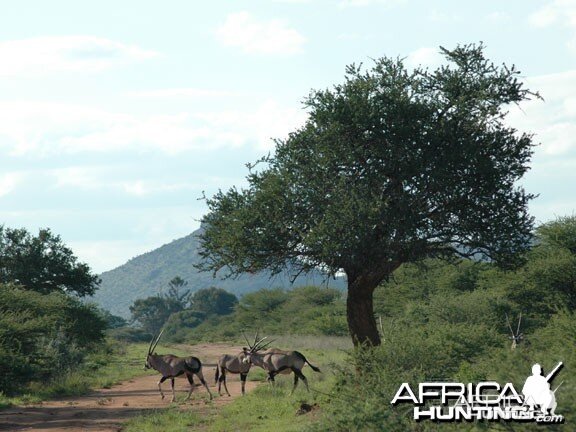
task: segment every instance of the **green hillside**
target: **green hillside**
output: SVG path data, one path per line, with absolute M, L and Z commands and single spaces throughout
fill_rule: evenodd
M 159 248 L 129 260 L 126 264 L 100 275 L 102 282 L 100 288 L 92 298 L 97 304 L 115 314 L 125 317 L 130 316 L 129 307 L 136 299 L 148 297 L 167 290 L 168 282 L 178 275 L 189 283 L 187 288 L 193 292 L 199 289 L 215 286 L 233 293 L 237 296 L 264 288 L 289 288 L 307 285 L 318 285 L 327 283 L 331 287 L 344 289 L 345 281 L 341 279 L 326 281 L 326 277 L 319 272 L 301 276 L 291 285 L 289 274 L 281 274 L 273 277 L 268 273 L 264 272 L 244 275 L 237 279 L 227 279 L 213 278 L 211 273 L 200 273 L 194 266 L 199 260 L 199 229 L 188 236 L 175 240 Z

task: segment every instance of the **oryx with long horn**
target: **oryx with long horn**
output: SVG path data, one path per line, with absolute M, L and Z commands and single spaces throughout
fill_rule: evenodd
M 243 348 L 244 357 L 243 362 L 249 364 L 261 367 L 268 372 L 268 380 L 274 383 L 274 377 L 278 374 L 287 374 L 294 373 L 294 382 L 291 394 L 295 391 L 299 379 L 303 381 L 308 391 L 309 389 L 307 378 L 302 374 L 302 369 L 306 363 L 316 372 L 320 372 L 320 369 L 309 362 L 303 354 L 297 351 L 286 351 L 275 349 L 270 349 L 263 352 L 259 352 L 268 346 L 272 342 L 264 343 L 265 337 L 252 344 L 249 344 L 249 348 Z
M 149 347 L 145 365 L 145 369 L 154 369 L 162 374 L 162 378 L 158 381 L 158 388 L 163 400 L 165 394 L 162 392 L 161 385 L 166 379 L 170 378 L 173 397 L 172 402 L 176 400 L 174 385 L 174 378 L 185 374 L 190 384 L 190 389 L 186 400 L 190 399 L 194 386 L 193 375 L 197 376 L 208 392 L 212 401 L 213 397 L 205 380 L 202 373 L 202 362 L 196 357 L 178 357 L 172 354 L 160 355 L 154 353 L 156 347 L 164 330 L 162 330 L 156 338 L 153 338 Z

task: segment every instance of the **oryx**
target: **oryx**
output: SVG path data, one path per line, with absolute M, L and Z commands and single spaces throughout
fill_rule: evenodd
M 505 314 L 507 323 L 510 330 L 511 334 L 509 337 L 512 341 L 511 349 L 514 350 L 519 343 L 524 339 L 524 334 L 520 332 L 520 329 L 522 317 L 522 313 L 520 312 L 517 329 L 516 332 L 514 332 L 507 314 Z
M 162 391 L 161 384 L 170 377 L 173 396 L 172 403 L 175 399 L 174 378 L 185 374 L 190 384 L 190 389 L 186 400 L 190 399 L 194 386 L 193 379 L 193 375 L 197 376 L 208 392 L 212 401 L 213 397 L 203 376 L 202 371 L 202 365 L 200 360 L 196 357 L 178 357 L 172 354 L 162 355 L 155 354 L 154 351 L 164 330 L 159 333 L 157 338 L 153 338 L 149 347 L 145 365 L 145 369 L 152 368 L 162 374 L 162 378 L 158 382 L 158 388 L 163 400 L 165 395 Z
M 297 351 L 286 351 L 275 349 L 270 349 L 262 353 L 258 352 L 269 344 L 263 345 L 262 342 L 267 338 L 262 338 L 248 348 L 243 348 L 244 357 L 243 362 L 249 364 L 253 364 L 262 368 L 268 372 L 268 380 L 274 382 L 275 375 L 280 374 L 285 374 L 294 373 L 294 383 L 291 394 L 295 391 L 299 379 L 301 379 L 309 392 L 309 388 L 306 377 L 302 374 L 302 369 L 306 363 L 316 372 L 320 372 L 320 369 L 313 365 L 306 359 L 304 355 Z
M 218 391 L 221 396 L 221 385 L 224 384 L 224 388 L 229 397 L 230 394 L 227 388 L 226 377 L 226 373 L 240 374 L 241 382 L 241 389 L 243 396 L 245 393 L 245 384 L 246 378 L 252 364 L 244 362 L 245 354 L 241 351 L 239 354 L 235 355 L 224 354 L 219 358 L 216 369 L 215 376 L 215 383 L 218 383 Z M 258 340 L 258 332 L 257 331 L 254 341 L 254 345 Z M 247 343 L 251 345 L 244 333 L 242 333 Z
M 241 382 L 241 389 L 243 396 L 245 393 L 245 384 L 246 378 L 251 366 L 249 363 L 242 362 L 245 356 L 243 352 L 241 352 L 237 355 L 224 354 L 219 359 L 216 367 L 215 380 L 218 384 L 218 391 L 221 396 L 221 385 L 224 384 L 224 388 L 229 397 L 230 394 L 227 388 L 226 379 L 226 373 L 240 374 Z

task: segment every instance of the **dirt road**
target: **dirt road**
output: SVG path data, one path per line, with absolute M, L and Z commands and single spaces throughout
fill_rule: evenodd
M 160 375 L 135 378 L 108 389 L 102 389 L 85 396 L 64 398 L 44 402 L 40 404 L 0 410 L 0 431 L 43 431 L 64 432 L 79 431 L 102 432 L 119 431 L 124 421 L 153 409 L 164 408 L 170 405 L 171 393 L 169 380 L 162 385 L 167 398 L 161 400 L 156 384 Z M 201 344 L 190 347 L 190 352 L 202 359 L 203 363 L 209 364 L 203 368 L 204 376 L 215 398 L 213 402 L 208 402 L 208 396 L 204 387 L 197 384 L 190 400 L 183 403 L 189 388 L 187 380 L 179 378 L 176 381 L 176 396 L 183 409 L 190 409 L 207 414 L 212 408 L 227 404 L 241 394 L 239 376 L 235 375 L 229 376 L 228 387 L 232 397 L 219 397 L 214 382 L 214 365 L 221 354 L 227 352 L 231 353 L 240 351 L 240 347 L 232 347 L 226 344 Z M 251 391 L 257 383 L 247 381 L 246 390 Z

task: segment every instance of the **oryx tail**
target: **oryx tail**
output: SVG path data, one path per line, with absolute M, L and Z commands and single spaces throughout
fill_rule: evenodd
M 321 372 L 321 370 L 317 367 L 311 364 L 306 358 L 303 354 L 297 351 L 294 351 L 294 354 L 301 357 L 301 359 L 311 367 L 313 371 L 317 372 Z

